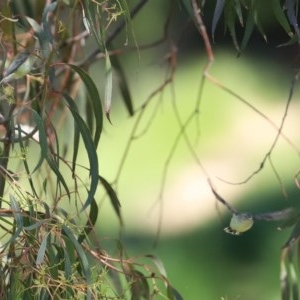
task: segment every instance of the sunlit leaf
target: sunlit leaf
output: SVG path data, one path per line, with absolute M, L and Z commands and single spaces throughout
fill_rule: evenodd
M 107 118 L 111 123 L 110 114 L 111 107 L 112 101 L 112 83 L 113 77 L 111 64 L 110 59 L 108 52 L 106 52 L 105 61 L 106 62 L 105 65 L 105 110 Z

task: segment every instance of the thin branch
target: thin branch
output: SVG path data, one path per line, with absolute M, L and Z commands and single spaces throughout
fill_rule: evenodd
M 113 32 L 109 33 L 105 43 L 106 43 L 107 47 L 116 37 L 123 29 L 126 24 L 126 20 L 123 19 L 116 27 Z M 97 48 L 79 64 L 81 65 L 80 66 L 87 65 L 91 64 L 89 62 L 93 61 L 100 53 L 101 56 L 102 51 L 98 48 Z M 136 5 L 130 12 L 130 17 L 132 20 L 143 7 L 148 1 L 149 0 L 140 0 Z
M 283 127 L 288 113 L 289 108 L 292 98 L 294 92 L 295 84 L 299 77 L 299 71 L 294 77 L 292 81 L 290 90 L 283 116 L 281 120 L 281 123 L 277 131 L 277 133 L 270 148 L 266 154 L 265 155 L 258 168 L 248 176 L 245 180 L 238 182 L 231 182 L 223 180 L 221 181 L 223 181 L 230 184 L 235 185 L 245 184 L 246 183 L 261 171 L 264 167 L 266 161 L 271 155 L 279 139 L 279 138 L 282 134 Z M 264 116 L 262 113 L 252 106 L 259 114 L 259 115 Z M 273 121 L 272 123 L 267 117 L 266 119 L 273 125 Z M 241 100 L 240 96 L 239 99 Z
M 196 26 L 201 35 L 203 39 L 204 44 L 206 49 L 207 58 L 208 58 L 207 64 L 204 70 L 203 74 L 206 75 L 209 70 L 214 59 L 214 56 L 212 48 L 204 23 L 200 14 L 201 12 L 200 8 L 199 8 L 196 0 L 191 0 L 191 2 L 193 9 L 194 15 L 196 22 Z

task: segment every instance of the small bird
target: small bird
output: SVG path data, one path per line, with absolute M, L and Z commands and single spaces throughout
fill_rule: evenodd
M 31 52 L 27 50 L 17 54 L 10 64 L 6 70 L 3 78 L 0 82 L 0 84 L 5 83 L 7 83 L 13 80 L 21 78 L 25 76 L 31 72 L 35 67 L 36 62 L 41 58 L 38 56 L 39 50 L 34 51 L 36 52 Z
M 248 230 L 253 226 L 254 222 L 253 218 L 250 214 L 244 213 L 236 213 L 232 215 L 232 216 L 229 227 L 224 228 L 224 231 L 227 233 L 234 235 L 239 235 L 244 232 Z
M 282 210 L 264 213 L 255 214 L 247 213 L 241 213 L 236 211 L 236 212 L 232 214 L 232 216 L 229 227 L 224 228 L 224 231 L 233 235 L 240 235 L 244 232 L 249 230 L 253 225 L 255 220 L 256 221 L 282 221 L 290 219 L 291 217 L 295 215 L 295 210 L 292 208 L 287 208 Z
M 208 181 L 209 184 L 213 193 L 219 202 L 223 204 L 231 213 L 232 217 L 230 221 L 230 225 L 224 229 L 225 232 L 234 235 L 240 235 L 244 232 L 248 231 L 253 225 L 255 221 L 282 221 L 287 220 L 295 216 L 296 211 L 292 208 L 287 208 L 282 210 L 264 213 L 253 214 L 248 212 L 240 212 L 232 206 L 216 192 L 212 185 L 211 181 Z

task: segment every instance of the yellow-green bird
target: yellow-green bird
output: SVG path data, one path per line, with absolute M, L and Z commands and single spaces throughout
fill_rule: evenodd
M 224 229 L 225 232 L 234 235 L 240 235 L 244 232 L 249 230 L 253 225 L 255 221 L 281 221 L 289 219 L 295 215 L 295 210 L 292 208 L 287 208 L 282 210 L 264 213 L 254 214 L 247 212 L 240 212 L 232 206 L 216 192 L 212 185 L 211 181 L 208 181 L 210 185 L 211 189 L 213 193 L 216 197 L 218 201 L 224 205 L 232 214 L 231 220 L 230 221 L 230 225 Z
M 34 51 L 36 52 L 25 51 L 21 52 L 14 57 L 14 58 L 6 70 L 3 78 L 0 82 L 0 84 L 9 82 L 23 77 L 30 73 L 34 68 L 35 70 L 35 66 L 36 62 L 41 58 L 36 54 L 40 51 L 38 50 Z
M 249 230 L 253 225 L 255 220 L 256 221 L 262 220 L 265 221 L 281 221 L 286 220 L 290 218 L 294 215 L 295 215 L 295 210 L 292 208 L 289 208 L 278 211 L 257 214 L 245 213 L 241 213 L 236 211 L 232 215 L 232 216 L 229 227 L 224 228 L 224 231 L 233 235 L 240 235 L 244 232 Z
M 237 213 L 233 214 L 230 222 L 230 226 L 225 228 L 224 227 L 224 231 L 233 235 L 239 235 L 244 232 L 248 230 L 253 226 L 254 222 L 253 218 L 251 215 L 244 213 Z

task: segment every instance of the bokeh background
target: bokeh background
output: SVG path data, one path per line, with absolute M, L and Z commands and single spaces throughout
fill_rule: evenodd
M 183 121 L 193 112 L 207 58 L 201 37 L 190 21 L 183 7 L 178 6 L 172 17 L 172 28 L 169 34 L 177 48 L 177 65 L 172 83 L 150 101 L 138 131 L 141 135 L 132 141 L 117 184 L 118 195 L 121 201 L 125 226 L 122 238 L 129 255 L 154 254 L 161 258 L 171 281 L 185 299 L 280 299 L 280 256 L 281 248 L 289 236 L 291 229 L 277 230 L 279 223 L 257 222 L 251 230 L 238 237 L 228 235 L 222 229 L 229 225 L 230 215 L 226 209 L 216 203 L 201 169 L 190 153 L 182 138 L 169 164 L 162 203 L 158 201 L 166 162 L 180 128 L 175 116 L 173 105 L 175 101 Z M 206 80 L 199 114 L 186 130 L 200 159 L 213 180 L 219 194 L 238 209 L 255 213 L 270 211 L 290 206 L 298 208 L 299 194 L 293 179 L 299 168 L 299 153 L 284 139 L 280 137 L 272 155 L 272 161 L 280 179 L 280 183 L 268 161 L 260 172 L 245 184 L 235 185 L 224 182 L 241 182 L 257 169 L 275 139 L 277 132 L 269 122 L 238 99 L 221 88 Z M 254 33 L 245 52 L 239 58 L 229 35 L 220 22 L 213 45 L 215 59 L 209 73 L 223 84 L 257 108 L 278 126 L 282 120 L 297 62 L 298 46 L 276 47 L 289 39 L 274 23 L 266 11 L 265 25 L 268 42 L 267 44 L 258 32 Z M 171 43 L 170 39 L 154 48 L 136 50 L 120 56 L 131 90 L 135 108 L 139 108 L 156 88 L 163 83 L 169 73 L 167 59 Z M 137 116 L 129 117 L 117 91 L 115 91 L 111 115 L 112 125 L 106 124 L 99 151 L 101 174 L 113 182 Z M 169 10 L 168 3 L 164 1 L 149 1 L 142 12 L 133 20 L 135 38 L 139 46 L 157 40 L 163 36 L 164 26 Z M 299 147 L 299 88 L 296 86 L 283 131 L 295 147 Z M 99 232 L 100 237 L 119 236 L 119 225 L 109 202 L 102 198 Z M 207 3 L 203 17 L 209 32 L 214 7 Z M 95 79 L 104 64 L 99 61 L 92 69 Z M 114 43 L 122 45 L 126 40 L 126 32 Z M 157 232 L 159 225 L 161 232 L 157 242 Z M 200 132 L 196 131 L 198 119 Z

